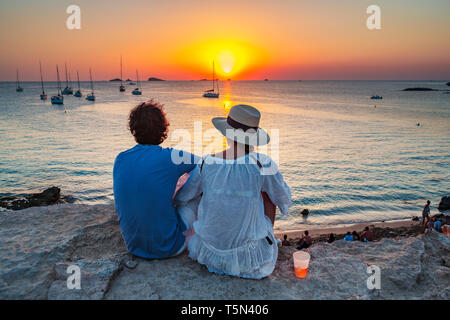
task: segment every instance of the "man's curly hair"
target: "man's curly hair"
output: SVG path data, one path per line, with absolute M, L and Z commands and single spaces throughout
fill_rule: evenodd
M 167 137 L 169 123 L 163 110 L 163 105 L 153 100 L 149 100 L 138 105 L 131 110 L 129 116 L 129 121 L 128 126 L 137 143 L 148 145 L 160 145 Z

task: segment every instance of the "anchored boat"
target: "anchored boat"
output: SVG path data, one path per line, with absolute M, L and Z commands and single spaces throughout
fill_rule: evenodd
M 57 75 L 57 82 L 58 92 L 56 96 L 52 96 L 51 99 L 51 103 L 54 104 L 62 105 L 64 102 L 64 97 L 62 96 L 61 89 L 61 84 L 60 80 L 59 73 L 58 65 L 56 65 Z
M 215 73 L 214 60 L 213 63 L 213 72 L 212 85 L 213 83 L 212 89 L 204 91 L 203 97 L 208 98 L 219 98 L 219 88 L 218 83 L 215 82 L 217 81 L 215 78 Z M 217 84 L 217 93 L 215 89 Z
M 137 83 L 138 87 L 133 90 L 132 93 L 134 95 L 142 95 L 141 87 L 138 75 L 138 71 L 136 68 L 136 73 Z
M 94 89 L 93 84 L 91 69 L 90 67 L 89 69 L 90 79 L 91 93 L 87 95 L 86 100 L 91 101 L 95 101 Z
M 40 77 L 41 81 L 42 93 L 40 94 L 40 98 L 41 100 L 45 100 L 47 99 L 47 95 L 44 90 L 43 78 L 42 74 L 41 61 L 39 61 L 40 71 Z

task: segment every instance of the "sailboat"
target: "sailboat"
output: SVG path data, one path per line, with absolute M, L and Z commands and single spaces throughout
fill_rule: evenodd
M 121 84 L 119 88 L 119 90 L 120 92 L 124 92 L 125 91 L 125 87 L 123 86 L 122 71 L 122 55 L 120 58 L 120 78 Z
M 23 92 L 23 88 L 21 86 L 20 88 L 19 76 L 19 72 L 17 68 L 16 73 L 17 80 L 16 83 L 16 92 Z
M 219 87 L 216 79 L 215 78 L 215 73 L 214 60 L 213 63 L 213 77 L 212 81 L 213 85 L 212 89 L 204 91 L 203 97 L 210 98 L 219 98 Z M 217 91 L 216 93 L 215 89 L 217 83 Z
M 61 84 L 60 80 L 59 73 L 58 65 L 56 65 L 57 75 L 57 81 L 58 93 L 56 96 L 52 96 L 51 99 L 51 103 L 53 104 L 57 104 L 62 105 L 64 100 L 64 98 L 61 93 Z
M 72 89 L 69 85 L 69 82 L 67 68 L 67 64 L 65 64 L 65 68 L 66 82 L 66 86 L 62 92 L 63 95 L 68 95 L 73 94 L 73 90 Z
M 132 93 L 134 95 L 142 95 L 142 93 L 139 79 L 138 74 L 138 70 L 136 69 L 137 85 L 139 86 L 133 90 Z
M 80 87 L 79 74 L 77 70 L 77 77 L 78 89 L 74 94 L 75 97 L 82 97 L 81 89 Z
M 43 78 L 42 73 L 41 61 L 39 61 L 40 69 L 40 74 L 41 82 L 42 92 L 40 96 L 41 101 L 42 100 L 46 100 L 47 99 L 47 95 L 44 90 Z
M 86 100 L 91 101 L 95 101 L 94 89 L 93 84 L 92 77 L 91 68 L 89 68 L 90 80 L 91 89 L 91 93 L 87 95 Z

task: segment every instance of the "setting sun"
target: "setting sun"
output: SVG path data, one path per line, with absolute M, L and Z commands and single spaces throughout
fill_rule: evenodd
M 175 58 L 179 66 L 194 73 L 208 77 L 212 71 L 212 61 L 216 63 L 216 72 L 219 77 L 225 78 L 242 79 L 248 74 L 257 70 L 267 63 L 267 55 L 263 50 L 242 42 L 226 40 L 218 40 L 207 42 L 199 43 L 180 50 Z
M 236 61 L 236 59 L 233 51 L 229 50 L 223 50 L 221 51 L 220 51 L 217 57 L 217 60 L 223 72 L 227 73 L 225 74 L 230 74 L 232 71 Z

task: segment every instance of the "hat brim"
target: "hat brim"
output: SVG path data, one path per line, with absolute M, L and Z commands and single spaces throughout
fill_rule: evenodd
M 268 144 L 270 142 L 270 138 L 268 134 L 264 129 L 258 128 L 257 130 L 251 129 L 245 131 L 241 129 L 236 129 L 227 123 L 227 118 L 221 117 L 216 117 L 212 119 L 213 126 L 226 137 L 231 140 L 239 143 L 248 145 L 253 146 L 259 146 Z

